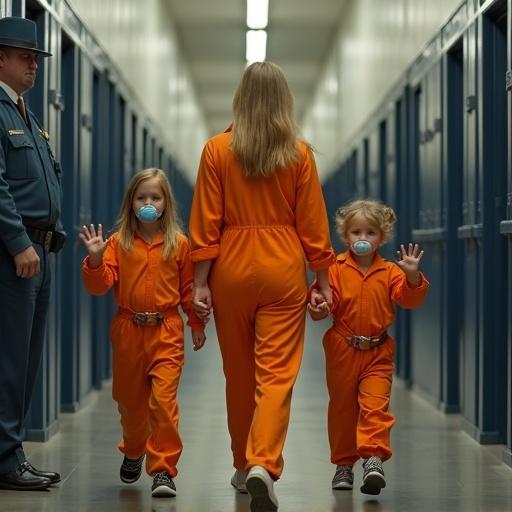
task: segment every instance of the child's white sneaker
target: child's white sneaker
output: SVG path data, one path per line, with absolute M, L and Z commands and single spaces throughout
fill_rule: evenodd
M 337 465 L 336 471 L 332 481 L 332 489 L 337 490 L 351 490 L 353 487 L 353 481 L 354 477 L 353 473 L 352 466 L 348 465 Z
M 238 492 L 243 493 L 247 493 L 246 482 L 248 472 L 237 469 L 236 470 L 231 479 L 231 485 L 235 488 L 236 488 Z
M 253 466 L 249 471 L 246 481 L 246 486 L 247 490 L 251 496 L 251 512 L 274 512 L 278 510 L 278 501 L 273 488 L 274 482 L 272 478 L 269 474 L 266 469 L 260 466 Z

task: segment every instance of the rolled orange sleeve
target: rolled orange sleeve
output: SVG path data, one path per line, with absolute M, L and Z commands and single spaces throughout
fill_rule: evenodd
M 224 196 L 222 186 L 214 164 L 214 151 L 212 143 L 208 143 L 203 150 L 198 171 L 190 217 L 189 233 L 191 242 L 191 258 L 193 262 L 218 258 L 220 251 L 220 238 L 223 226 L 224 210 Z
M 102 295 L 108 292 L 114 286 L 118 279 L 118 264 L 116 254 L 116 242 L 113 236 L 108 241 L 103 257 L 103 262 L 99 267 L 92 269 L 89 264 L 89 255 L 84 259 L 82 265 L 82 276 L 84 285 L 87 291 L 94 295 Z
M 330 242 L 327 213 L 314 159 L 309 149 L 307 149 L 299 177 L 296 199 L 295 214 L 295 227 L 311 270 L 315 272 L 329 268 L 335 262 L 335 255 Z

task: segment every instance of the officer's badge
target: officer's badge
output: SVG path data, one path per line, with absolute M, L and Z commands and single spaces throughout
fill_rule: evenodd
M 39 129 L 41 136 L 48 142 L 50 138 L 49 133 L 45 130 L 43 129 Z

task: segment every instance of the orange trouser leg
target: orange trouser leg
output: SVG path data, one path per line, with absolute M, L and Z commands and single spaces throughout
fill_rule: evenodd
M 152 390 L 149 402 L 149 416 L 151 428 L 151 433 L 147 442 L 147 468 L 148 474 L 153 475 L 158 472 L 165 471 L 174 477 L 177 473 L 177 463 L 182 451 L 182 444 L 178 430 L 179 415 L 177 399 L 177 392 L 181 371 L 181 366 L 174 365 L 167 362 L 158 363 L 151 371 Z
M 282 473 L 284 464 L 282 454 L 289 421 L 292 392 L 301 364 L 304 343 L 305 313 L 304 301 L 297 304 L 277 304 L 265 306 L 259 309 L 256 315 L 255 329 L 256 381 L 256 405 L 247 446 L 247 455 L 248 467 L 255 465 L 263 466 L 277 480 Z
M 366 364 L 361 373 L 359 388 L 359 406 L 360 412 L 357 433 L 357 439 L 358 451 L 361 457 L 365 458 L 375 455 L 386 461 L 392 454 L 389 436 L 390 430 L 394 424 L 394 417 L 389 411 L 393 366 L 393 342 L 389 338 L 386 343 L 372 350 L 367 351 Z
M 179 415 L 177 399 L 177 391 L 184 359 L 183 323 L 178 313 L 166 319 L 160 329 L 156 328 L 148 353 L 150 364 L 148 371 L 148 376 L 151 382 L 151 394 L 149 400 L 149 418 L 152 432 L 147 441 L 147 459 L 146 464 L 148 474 L 153 475 L 158 472 L 165 471 L 174 477 L 177 473 L 177 463 L 183 448 L 178 429 Z
M 326 376 L 329 395 L 328 416 L 328 434 L 331 453 L 331 463 L 338 465 L 353 465 L 359 458 L 356 440 L 357 424 L 359 415 L 358 396 L 358 387 L 359 383 L 358 370 L 354 364 L 354 349 L 348 346 L 346 342 L 329 331 L 324 338 L 324 348 L 326 356 Z
M 324 338 L 324 346 L 326 354 L 327 383 L 330 397 L 328 419 L 328 428 L 332 463 L 351 465 L 361 457 L 366 458 L 375 454 L 385 460 L 391 456 L 389 432 L 394 422 L 393 416 L 388 412 L 393 368 L 393 343 L 389 339 L 384 345 L 368 351 L 358 350 L 351 347 L 341 338 L 330 330 Z
M 221 254 L 212 267 L 209 280 L 212 293 L 216 327 L 222 354 L 226 383 L 228 424 L 231 437 L 235 468 L 242 469 L 255 465 L 262 465 L 277 479 L 283 468 L 282 451 L 287 429 L 292 388 L 298 372 L 303 351 L 304 321 L 307 290 L 303 251 L 296 234 L 291 227 L 252 227 L 224 230 L 221 241 Z
M 226 396 L 228 429 L 230 433 L 234 467 L 243 471 L 247 465 L 246 452 L 247 440 L 254 413 L 255 403 L 254 397 L 256 384 L 255 377 L 254 346 L 254 328 L 250 319 L 249 313 L 234 315 L 231 306 L 225 307 L 218 305 L 214 310 L 220 348 L 223 360 L 223 368 L 226 379 Z M 254 308 L 248 307 L 249 310 Z
M 142 336 L 134 330 L 133 322 L 125 318 L 115 317 L 113 321 L 111 334 L 112 342 L 113 385 L 112 394 L 118 405 L 123 433 L 123 438 L 119 445 L 119 450 L 132 460 L 141 456 L 146 451 L 146 441 L 150 431 L 148 419 L 148 402 L 150 390 L 146 375 L 147 369 Z
M 174 477 L 177 473 L 176 465 L 182 450 L 182 443 L 178 433 L 178 408 L 176 396 L 184 356 L 183 351 L 183 325 L 180 317 L 177 315 L 164 322 L 161 326 L 145 327 L 137 327 L 128 319 L 115 319 L 113 333 L 114 357 L 118 371 L 114 375 L 114 399 L 118 401 L 123 429 L 123 440 L 118 447 L 130 458 L 135 458 L 147 452 L 146 466 L 148 474 L 152 475 L 160 471 L 166 471 Z M 138 368 L 138 373 L 130 372 L 134 367 Z M 134 450 L 136 445 L 139 451 L 132 453 L 132 445 Z M 144 389 L 143 393 L 137 391 Z

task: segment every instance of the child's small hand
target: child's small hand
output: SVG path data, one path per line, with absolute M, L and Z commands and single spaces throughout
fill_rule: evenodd
M 310 315 L 313 320 L 320 320 L 328 316 L 330 311 L 329 306 L 324 297 L 317 289 L 312 289 L 311 294 L 310 302 L 308 304 L 308 311 Z
M 203 331 L 200 331 L 192 330 L 192 339 L 194 347 L 192 350 L 197 351 L 203 347 L 206 340 L 206 337 Z
M 90 258 L 92 267 L 99 266 L 102 261 L 103 254 L 106 248 L 107 241 L 103 239 L 103 229 L 101 224 L 98 224 L 98 228 L 96 232 L 95 224 L 90 224 L 89 228 L 85 224 L 79 234 L 79 237 L 86 247 Z
M 420 261 L 424 253 L 423 249 L 420 252 L 418 244 L 409 243 L 407 250 L 405 248 L 404 244 L 401 244 L 400 251 L 397 251 L 398 259 L 397 264 L 405 273 L 409 282 L 416 285 L 420 283 L 420 277 L 418 269 Z

